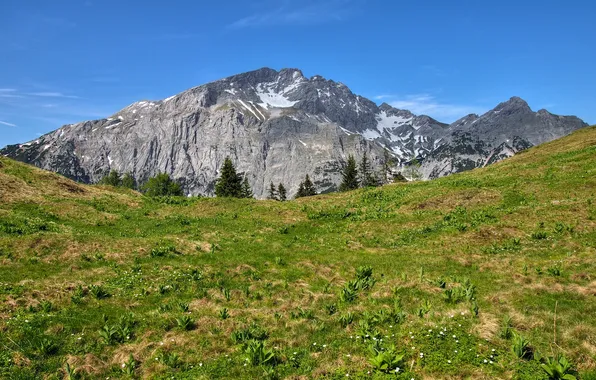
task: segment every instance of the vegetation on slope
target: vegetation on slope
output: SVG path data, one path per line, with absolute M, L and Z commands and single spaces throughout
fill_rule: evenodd
M 431 181 L 399 184 L 284 202 L 231 199 L 148 198 L 128 189 L 76 184 L 61 177 L 2 157 L 0 161 L 0 377 L 5 378 L 241 378 L 359 377 L 364 378 L 562 378 L 566 375 L 592 380 L 596 374 L 596 298 L 596 128 L 591 127 L 483 169 Z

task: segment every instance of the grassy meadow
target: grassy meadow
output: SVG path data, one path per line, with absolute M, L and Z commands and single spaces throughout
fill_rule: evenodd
M 379 379 L 573 379 L 596 379 L 596 127 L 589 127 L 567 137 L 521 153 L 496 165 L 431 181 L 406 183 L 280 202 L 239 199 L 149 198 L 133 191 L 102 186 L 86 186 L 5 158 L 0 158 L 0 379 L 93 379 L 98 378 L 201 379 L 231 378 L 248 379 L 370 378 Z

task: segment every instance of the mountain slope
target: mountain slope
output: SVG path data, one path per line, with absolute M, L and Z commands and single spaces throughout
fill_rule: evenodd
M 514 342 L 501 334 L 505 316 L 512 317 L 506 325 L 529 341 L 533 350 L 547 357 L 561 352 L 573 363 L 581 378 L 590 378 L 596 365 L 596 320 L 585 317 L 596 313 L 596 128 L 591 126 L 490 166 L 426 182 L 399 184 L 284 202 L 213 198 L 172 199 L 168 205 L 131 191 L 84 185 L 0 156 L 0 378 L 47 378 L 65 373 L 65 363 L 85 378 L 127 377 L 196 379 L 237 378 L 262 378 L 264 369 L 280 378 L 364 378 L 395 379 L 396 375 L 376 368 L 371 348 L 395 346 L 405 357 L 399 371 L 403 378 L 472 378 L 477 379 L 544 378 L 539 361 L 532 358 L 519 359 L 511 349 Z M 274 364 L 254 365 L 244 345 L 249 338 L 261 339 L 277 358 Z M 361 285 L 352 300 L 346 300 L 360 266 L 370 266 L 372 274 L 360 269 Z
M 181 183 L 188 194 L 213 194 L 215 180 L 225 157 L 230 156 L 236 164 L 237 170 L 247 177 L 257 197 L 265 197 L 270 182 L 284 183 L 290 195 L 294 195 L 305 174 L 310 174 L 320 192 L 335 191 L 341 179 L 339 171 L 351 153 L 359 159 L 366 151 L 375 167 L 379 167 L 386 148 L 394 155 L 398 164 L 404 164 L 415 158 L 424 163 L 421 169 L 424 178 L 432 178 L 482 165 L 510 155 L 522 148 L 564 135 L 587 124 L 576 118 L 560 117 L 541 111 L 535 116 L 523 101 L 514 98 L 479 118 L 470 116 L 450 125 L 384 104 L 378 106 L 370 100 L 354 94 L 344 84 L 316 76 L 307 79 L 298 69 L 275 70 L 263 68 L 196 87 L 162 101 L 143 101 L 134 103 L 108 118 L 68 125 L 28 143 L 9 146 L 0 151 L 4 155 L 89 183 L 96 182 L 111 169 L 132 173 L 141 183 L 158 172 L 167 172 Z M 505 145 L 506 138 L 515 142 Z

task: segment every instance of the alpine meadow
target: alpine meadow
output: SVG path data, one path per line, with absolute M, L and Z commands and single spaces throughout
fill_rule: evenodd
M 531 148 L 492 165 L 428 181 L 404 182 L 284 201 L 223 197 L 148 196 L 122 186 L 82 184 L 6 157 L 0 159 L 0 379 L 93 379 L 97 378 L 204 379 L 228 378 L 249 379 L 357 378 L 366 379 L 596 379 L 596 126 L 576 130 L 571 135 Z M 279 192 L 278 184 L 271 182 L 271 194 Z

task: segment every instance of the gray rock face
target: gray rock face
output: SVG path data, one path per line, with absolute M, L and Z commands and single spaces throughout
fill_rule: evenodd
M 257 198 L 265 197 L 269 183 L 283 183 L 291 196 L 297 191 L 299 182 L 309 173 L 320 193 L 334 191 L 341 181 L 340 170 L 351 153 L 358 159 L 366 152 L 375 167 L 379 167 L 386 148 L 395 157 L 398 165 L 405 165 L 415 157 L 422 163 L 421 172 L 425 178 L 432 178 L 484 165 L 509 156 L 522 149 L 560 137 L 587 125 L 577 118 L 556 116 L 542 110 L 534 114 L 523 100 L 514 98 L 481 116 L 469 115 L 450 125 L 384 104 L 378 106 L 370 100 L 354 94 L 344 84 L 316 76 L 307 79 L 298 69 L 275 70 L 264 68 L 195 87 L 162 101 L 142 101 L 134 103 L 108 118 L 68 125 L 25 144 L 6 146 L 0 153 L 83 182 L 95 183 L 112 169 L 133 174 L 141 183 L 159 172 L 166 172 L 181 183 L 188 194 L 212 195 L 218 172 L 226 156 L 232 157 L 238 171 L 247 177 Z
M 435 178 L 462 171 L 485 166 L 511 156 L 520 151 L 539 144 L 553 140 L 566 135 L 577 129 L 587 127 L 586 123 L 574 116 L 559 116 L 551 114 L 544 109 L 534 113 L 525 101 L 518 97 L 512 97 L 509 101 L 501 103 L 495 108 L 481 116 L 469 115 L 457 121 L 449 126 L 434 150 L 422 158 L 421 173 L 424 178 Z

